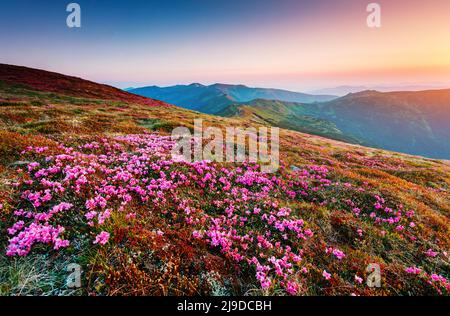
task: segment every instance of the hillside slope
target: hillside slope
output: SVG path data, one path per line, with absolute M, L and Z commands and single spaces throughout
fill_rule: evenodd
M 12 65 L 0 64 L 0 82 L 23 86 L 35 90 L 57 93 L 62 95 L 87 98 L 107 100 L 112 100 L 137 103 L 153 106 L 167 105 L 162 102 L 148 98 L 135 95 L 113 87 L 96 83 L 78 78 L 47 71 Z
M 349 95 L 317 106 L 315 110 L 317 116 L 331 121 L 344 133 L 350 135 L 381 148 L 435 158 L 450 159 L 450 90 L 429 90 L 431 91 L 407 92 L 396 92 L 382 93 L 374 91 L 369 91 Z
M 328 102 L 309 104 L 294 103 L 266 100 L 256 100 L 243 104 L 236 104 L 222 110 L 218 115 L 230 117 L 237 116 L 247 117 L 257 121 L 261 119 L 272 125 L 364 145 L 434 158 L 450 159 L 450 90 L 429 90 L 431 91 L 382 93 L 374 91 L 367 91 L 348 95 Z
M 216 126 L 222 129 L 232 126 L 260 126 L 241 118 L 224 118 L 197 113 L 176 107 L 153 107 L 138 103 L 70 96 L 18 84 L 28 80 L 17 73 L 17 82 L 0 81 L 0 250 L 0 295 L 449 295 L 450 163 L 353 145 L 288 130 L 280 130 L 280 168 L 275 174 L 262 174 L 254 164 L 216 163 L 204 161 L 190 163 L 173 160 L 168 152 L 174 143 L 168 136 L 175 126 L 192 127 L 193 119 L 202 118 L 205 126 Z M 82 287 L 75 289 L 67 288 L 67 266 L 79 263 L 82 270 Z M 378 264 L 381 270 L 381 288 L 366 287 L 369 264 Z M 40 80 L 51 87 L 57 84 L 47 72 L 39 72 Z
M 256 99 L 252 101 L 244 103 L 230 105 L 216 114 L 225 117 L 239 117 L 252 122 L 269 125 L 320 136 L 343 141 L 355 144 L 363 144 L 370 145 L 369 143 L 365 143 L 361 140 L 345 134 L 332 122 L 322 118 L 308 108 L 313 105 L 290 102 L 286 102 L 275 100 Z

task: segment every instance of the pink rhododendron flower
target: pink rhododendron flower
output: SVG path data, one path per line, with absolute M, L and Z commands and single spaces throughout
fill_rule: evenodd
M 406 272 L 410 274 L 420 274 L 422 270 L 420 268 L 414 267 L 409 267 L 405 269 L 405 273 Z
M 294 295 L 296 295 L 298 292 L 299 288 L 298 284 L 292 281 L 288 281 L 286 286 L 286 290 L 289 294 Z
M 434 274 L 434 272 L 431 276 L 431 280 L 435 282 L 442 282 L 446 283 L 446 278 L 440 275 Z
M 325 251 L 327 254 L 330 253 L 334 255 L 338 260 L 342 260 L 345 256 L 344 252 L 336 248 L 330 247 L 329 247 L 325 249 Z
M 36 243 L 41 243 L 48 244 L 55 243 L 58 239 L 60 234 L 64 233 L 64 228 L 60 226 L 54 227 L 48 225 L 44 225 L 36 223 L 32 223 L 21 231 L 14 237 L 10 241 L 7 250 L 7 255 L 10 256 L 18 255 L 19 256 L 26 256 L 31 250 L 32 246 Z
M 61 248 L 65 248 L 69 246 L 70 244 L 71 243 L 67 240 L 63 240 L 59 238 L 55 240 L 54 247 L 55 250 L 59 250 Z
M 429 249 L 424 253 L 429 257 L 436 257 L 438 254 L 439 253 L 432 250 L 433 249 Z
M 324 269 L 322 275 L 326 280 L 330 280 L 331 278 L 331 274 L 329 273 L 325 270 Z
M 341 260 L 346 256 L 342 251 L 338 249 L 334 249 L 333 251 L 333 255 L 334 255 L 340 260 Z
M 97 212 L 95 211 L 91 211 L 85 214 L 86 219 L 91 220 L 97 216 Z
M 128 213 L 125 218 L 128 220 L 131 220 L 136 218 L 136 213 Z
M 99 244 L 104 245 L 108 242 L 110 235 L 108 232 L 102 231 L 101 233 L 97 235 L 94 242 L 92 243 L 96 244 Z

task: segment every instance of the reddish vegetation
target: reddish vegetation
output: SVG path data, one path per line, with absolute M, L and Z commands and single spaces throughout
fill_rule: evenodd
M 110 86 L 100 84 L 85 80 L 75 77 L 67 76 L 47 71 L 12 65 L 0 64 L 0 80 L 12 84 L 19 84 L 35 90 L 52 92 L 70 96 L 109 100 L 121 101 L 129 103 L 133 103 L 152 106 L 169 106 L 164 102 L 148 98 L 135 95 Z
M 67 97 L 68 92 L 48 93 L 16 85 L 31 80 L 16 73 L 14 85 L 0 82 L 0 118 L 0 295 L 61 295 L 74 294 L 97 295 L 226 295 L 260 294 L 279 295 L 448 295 L 449 291 L 450 163 L 426 159 L 346 144 L 285 130 L 280 131 L 281 166 L 279 172 L 269 175 L 259 173 L 257 166 L 245 164 L 187 163 L 173 160 L 169 154 L 172 143 L 166 132 L 179 125 L 191 127 L 194 119 L 200 117 L 210 126 L 250 126 L 249 121 L 208 116 L 174 107 L 152 107 L 140 104 Z M 83 270 L 82 287 L 76 292 L 66 292 L 66 266 L 73 263 L 81 264 Z M 382 276 L 381 288 L 367 287 L 368 264 L 379 264 Z M 57 85 L 52 79 L 41 77 L 42 81 Z M 96 86 L 90 83 L 79 82 L 81 86 Z M 61 75 L 61 80 L 69 82 L 73 80 Z

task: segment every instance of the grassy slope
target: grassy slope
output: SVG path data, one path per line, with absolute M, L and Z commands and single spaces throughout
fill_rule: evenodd
M 130 295 L 155 294 L 224 294 L 261 293 L 252 272 L 244 271 L 231 261 L 202 242 L 189 239 L 191 232 L 189 227 L 183 226 L 171 229 L 167 218 L 150 215 L 141 217 L 136 225 L 128 226 L 118 217 L 114 217 L 110 225 L 116 235 L 121 234 L 131 241 L 139 237 L 139 247 L 132 242 L 120 247 L 112 242 L 104 247 L 77 248 L 59 252 L 37 249 L 25 258 L 7 258 L 3 253 L 7 243 L 6 229 L 11 223 L 11 213 L 14 209 L 16 193 L 9 183 L 18 177 L 15 168 L 9 164 L 21 159 L 20 152 L 28 145 L 53 145 L 55 141 L 63 141 L 76 144 L 100 135 L 109 136 L 143 132 L 149 128 L 164 133 L 179 125 L 192 126 L 194 118 L 202 117 L 207 125 L 224 126 L 232 125 L 250 126 L 247 120 L 219 118 L 172 107 L 149 107 L 142 104 L 114 100 L 102 101 L 96 98 L 67 96 L 64 92 L 42 92 L 3 82 L 0 86 L 0 186 L 1 219 L 0 294 L 126 294 Z M 290 201 L 289 206 L 308 223 L 315 235 L 305 249 L 305 260 L 310 272 L 303 280 L 302 294 L 345 295 L 352 293 L 367 295 L 436 294 L 437 290 L 418 277 L 406 274 L 403 269 L 410 266 L 419 266 L 430 273 L 437 273 L 449 277 L 449 258 L 445 251 L 449 250 L 450 166 L 445 162 L 355 146 L 282 129 L 280 153 L 285 171 L 314 164 L 329 166 L 332 171 L 330 177 L 335 182 L 350 183 L 355 187 L 364 186 L 368 193 L 363 193 L 341 186 L 324 191 L 319 199 L 335 202 L 322 205 L 314 201 L 302 200 Z M 370 209 L 373 203 L 368 196 L 379 194 L 393 205 L 403 204 L 406 209 L 415 209 L 418 241 L 412 242 L 394 230 L 376 225 L 365 217 L 354 217 L 343 201 L 350 198 Z M 354 284 L 353 277 L 356 273 L 364 278 L 366 265 L 373 262 L 382 265 L 383 278 L 382 289 L 372 289 Z M 67 272 L 63 270 L 67 263 L 76 261 L 84 267 L 83 289 L 75 291 L 66 289 L 64 282 Z M 331 245 L 344 251 L 347 256 L 340 262 L 324 255 L 325 245 Z M 333 273 L 332 282 L 325 282 L 321 275 L 322 269 Z M 159 229 L 165 232 L 165 238 L 155 241 L 154 232 Z M 428 257 L 423 253 L 430 248 L 440 253 L 434 258 Z M 134 251 L 148 253 L 148 257 L 133 255 Z M 359 237 L 356 232 L 358 228 L 364 231 L 363 237 Z
M 368 146 L 436 158 L 446 159 L 450 157 L 450 145 L 449 140 L 450 128 L 448 123 L 450 119 L 450 90 L 429 90 L 431 91 L 382 93 L 374 91 L 367 91 L 350 95 L 327 102 L 310 104 L 293 103 L 268 100 L 256 100 L 243 104 L 232 105 L 217 114 L 228 117 L 240 116 L 253 121 L 264 122 L 285 128 Z
M 364 144 L 360 139 L 344 134 L 333 122 L 319 118 L 312 113 L 309 113 L 308 108 L 315 105 L 307 105 L 299 103 L 286 102 L 274 100 L 257 99 L 244 104 L 232 104 L 217 114 L 225 117 L 240 117 L 248 121 L 262 124 L 266 124 L 292 130 L 321 136 L 333 139 L 347 142 L 355 144 Z

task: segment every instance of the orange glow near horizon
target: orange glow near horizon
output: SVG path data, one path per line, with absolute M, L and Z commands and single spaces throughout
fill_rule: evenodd
M 9 40 L 11 46 L 2 48 L 2 62 L 20 64 L 75 75 L 97 81 L 113 83 L 119 86 L 136 85 L 166 85 L 198 82 L 206 84 L 218 82 L 235 83 L 302 90 L 338 85 L 359 84 L 379 84 L 405 82 L 440 82 L 450 85 L 450 0 L 430 0 L 425 3 L 418 0 L 337 0 L 295 1 L 283 0 L 264 3 L 255 7 L 246 7 L 246 11 L 236 18 L 232 9 L 213 11 L 220 16 L 208 17 L 207 13 L 197 12 L 196 19 L 189 20 L 189 16 L 157 27 L 145 27 L 146 20 L 126 24 L 116 23 L 104 34 L 98 34 L 106 26 L 85 26 L 75 37 L 74 32 L 65 34 L 64 43 L 50 43 L 57 38 L 44 33 L 14 45 L 14 39 Z M 379 2 L 382 10 L 382 28 L 372 29 L 366 26 L 366 5 L 371 2 Z M 176 23 L 187 23 L 185 29 Z
M 244 82 L 268 86 L 275 85 L 284 86 L 284 82 L 289 82 L 291 88 L 295 88 L 297 83 L 300 89 L 306 81 L 316 82 L 315 86 L 330 84 L 379 84 L 387 82 L 420 82 L 429 81 L 450 83 L 450 1 L 436 1 L 436 5 L 427 6 L 418 1 L 380 1 L 382 8 L 382 27 L 378 29 L 370 29 L 364 24 L 367 16 L 363 3 L 350 11 L 351 3 L 346 1 L 339 11 L 336 6 L 331 5 L 325 20 L 306 19 L 290 20 L 275 25 L 261 26 L 257 31 L 253 30 L 234 35 L 233 39 L 221 39 L 232 44 L 227 50 L 223 45 L 213 45 L 209 39 L 197 46 L 192 46 L 188 43 L 180 50 L 184 53 L 178 58 L 174 55 L 166 56 L 167 60 L 181 59 L 186 67 L 166 68 L 167 78 L 156 78 L 150 75 L 144 70 L 137 70 L 132 74 L 143 81 L 162 81 L 177 77 L 181 81 L 192 82 L 194 77 L 199 81 L 209 83 L 220 81 L 235 82 Z M 192 60 L 201 60 L 192 67 Z

